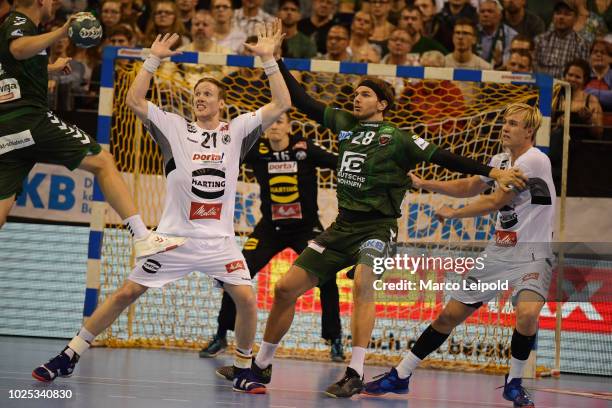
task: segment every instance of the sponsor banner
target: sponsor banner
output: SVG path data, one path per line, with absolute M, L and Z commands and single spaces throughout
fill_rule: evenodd
M 90 173 L 79 170 L 72 172 L 61 166 L 37 164 L 24 182 L 23 191 L 11 211 L 10 216 L 66 222 L 88 223 L 91 209 L 93 178 Z M 493 217 L 487 216 L 445 221 L 441 224 L 434 216 L 435 210 L 443 205 L 455 207 L 464 205 L 474 199 L 456 199 L 434 194 L 422 194 L 408 193 L 402 204 L 403 215 L 398 221 L 399 225 L 398 242 L 428 242 L 489 241 L 495 232 Z M 612 205 L 612 198 L 568 198 L 566 202 L 565 242 L 612 242 L 612 217 L 607 216 Z M 133 195 L 147 225 L 158 225 L 165 198 L 165 177 L 161 175 L 138 175 L 138 189 L 134 191 L 134 175 L 124 172 L 123 176 Z M 258 184 L 238 182 L 235 210 L 235 229 L 240 232 L 251 232 L 261 216 L 260 210 L 259 189 Z M 319 189 L 318 202 L 321 221 L 324 227 L 329 226 L 337 216 L 337 202 L 334 189 Z M 118 223 L 122 220 L 110 209 L 107 213 L 107 223 Z M 213 189 L 224 189 L 220 184 Z M 559 219 L 557 215 L 556 222 L 558 232 Z

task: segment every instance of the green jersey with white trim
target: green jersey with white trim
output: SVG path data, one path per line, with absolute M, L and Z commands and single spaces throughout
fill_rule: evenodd
M 18 38 L 39 35 L 41 30 L 23 13 L 13 11 L 0 26 L 0 115 L 25 107 L 38 108 L 48 112 L 47 94 L 48 90 L 48 58 L 46 50 L 42 50 L 39 54 L 24 60 L 16 60 L 9 50 L 11 42 Z
M 338 207 L 358 211 L 377 211 L 387 216 L 397 218 L 401 216 L 401 203 L 407 190 L 411 185 L 411 179 L 406 173 L 421 162 L 428 162 L 438 147 L 415 135 L 401 130 L 391 123 L 385 122 L 361 122 L 349 112 L 327 107 L 325 111 L 323 125 L 338 134 L 339 150 L 339 158 L 337 168 L 337 189 Z

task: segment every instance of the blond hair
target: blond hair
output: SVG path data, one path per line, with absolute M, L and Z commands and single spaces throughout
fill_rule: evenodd
M 523 113 L 523 124 L 526 129 L 533 129 L 532 140 L 534 140 L 537 132 L 542 122 L 542 115 L 539 109 L 536 107 L 531 106 L 525 103 L 514 103 L 509 105 L 506 109 L 504 113 L 504 117 L 505 117 L 519 113 Z

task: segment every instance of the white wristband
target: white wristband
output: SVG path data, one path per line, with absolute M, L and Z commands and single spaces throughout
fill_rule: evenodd
M 150 54 L 144 62 L 143 67 L 145 70 L 152 74 L 154 74 L 157 69 L 160 65 L 161 63 L 161 59 L 157 56 Z
M 262 65 L 265 73 L 268 77 L 275 73 L 280 71 L 280 70 L 277 63 L 274 59 L 262 63 Z

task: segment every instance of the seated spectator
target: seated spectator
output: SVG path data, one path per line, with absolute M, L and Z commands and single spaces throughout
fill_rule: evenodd
M 272 22 L 274 17 L 266 12 L 261 8 L 263 0 L 242 0 L 242 7 L 235 11 L 233 17 L 233 25 L 248 36 L 255 35 L 256 33 L 255 28 L 257 24 Z
M 388 20 L 392 25 L 397 26 L 400 16 L 401 12 L 407 5 L 407 1 L 405 0 L 392 0 Z
M 570 131 L 570 137 L 574 140 L 580 140 L 594 138 L 601 138 L 603 134 L 603 114 L 601 106 L 596 97 L 585 92 L 585 87 L 589 80 L 591 70 L 588 63 L 585 60 L 577 59 L 568 63 L 563 71 L 564 80 L 570 83 L 571 87 Z M 559 99 L 556 110 L 560 115 L 558 118 L 558 125 L 563 126 L 563 117 L 565 96 L 563 94 Z
M 449 50 L 453 48 L 454 26 L 459 19 L 472 21 L 474 25 L 478 23 L 478 16 L 476 8 L 471 5 L 469 0 L 448 0 L 442 9 L 434 18 L 438 27 L 436 32 L 434 38 Z
M 595 12 L 599 16 L 605 21 L 608 32 L 612 31 L 612 2 L 608 1 L 594 0 L 588 0 L 588 10 Z
M 472 52 L 473 48 L 476 43 L 476 29 L 474 23 L 468 19 L 458 19 L 454 27 L 453 36 L 453 52 L 445 56 L 445 67 L 480 69 L 491 69 L 491 64 L 481 58 Z
M 333 25 L 329 30 L 326 41 L 326 45 L 327 53 L 318 55 L 318 59 L 322 59 L 336 61 L 351 61 L 352 56 L 349 51 L 350 32 L 347 26 L 340 25 Z
M 506 65 L 506 70 L 518 73 L 533 73 L 533 65 L 532 54 L 523 50 L 516 50 L 511 52 L 511 55 Z
M 434 17 L 439 11 L 436 5 L 435 0 L 414 0 L 414 6 L 418 8 L 421 12 L 423 19 L 423 35 L 432 39 L 436 33 L 438 28 L 437 21 Z
M 351 102 L 351 98 L 353 86 L 360 77 L 356 75 L 349 75 L 336 73 L 316 72 L 303 72 L 302 77 L 302 82 L 309 93 L 322 102 L 331 105 L 344 108 L 349 106 Z M 327 53 L 317 57 L 321 59 L 333 61 L 353 61 L 350 52 L 349 43 L 350 33 L 348 27 L 341 25 L 334 25 L 329 30 L 326 43 Z
M 427 51 L 434 50 L 440 51 L 444 54 L 448 53 L 447 49 L 434 39 L 424 36 L 423 32 L 424 24 L 422 13 L 418 7 L 407 5 L 401 12 L 398 27 L 407 30 L 410 35 L 411 35 L 413 44 L 412 47 L 411 52 L 419 55 Z
M 601 37 L 608 33 L 608 29 L 603 18 L 587 7 L 587 0 L 573 0 L 577 9 L 577 18 L 573 28 L 578 34 L 590 44 L 592 44 L 596 37 Z
M 216 43 L 212 38 L 214 23 L 212 16 L 208 10 L 198 10 L 194 15 L 192 19 L 191 36 L 192 42 L 178 49 L 182 51 L 215 53 L 218 54 L 231 54 L 230 50 Z M 234 70 L 232 67 L 217 65 L 195 64 L 180 64 L 180 70 L 184 79 L 188 84 L 190 88 L 194 87 L 198 80 L 205 76 L 213 77 L 219 81 Z
M 544 21 L 537 15 L 528 10 L 526 6 L 526 0 L 503 0 L 504 11 L 503 14 L 503 22 L 512 28 L 520 34 L 529 38 L 533 38 L 541 33 L 545 32 L 546 28 Z
M 300 5 L 299 0 L 280 0 L 277 16 L 282 21 L 282 30 L 285 35 L 283 42 L 283 57 L 292 58 L 313 58 L 317 53 L 316 46 L 312 40 L 304 34 L 298 31 L 297 25 L 300 18 Z
M 591 79 L 586 86 L 586 92 L 597 97 L 601 105 L 604 112 L 612 112 L 612 70 L 609 68 L 612 63 L 612 44 L 603 40 L 596 40 L 592 46 L 590 55 L 591 73 Z M 605 116 L 610 118 L 610 115 Z
M 408 83 L 402 93 L 397 104 L 406 111 L 415 116 L 414 124 L 423 124 L 427 136 L 436 136 L 442 131 L 447 134 L 463 127 L 463 122 L 450 120 L 464 116 L 466 111 L 466 104 L 461 89 L 450 80 L 430 80 L 426 79 L 413 83 Z M 425 67 L 445 67 L 445 57 L 438 51 L 427 51 L 421 56 L 420 64 Z
M 498 0 L 483 0 L 480 4 L 479 12 L 478 37 L 479 35 L 478 50 L 478 54 L 486 61 L 492 64 L 494 68 L 498 69 L 504 65 L 510 57 L 511 41 L 518 34 L 515 30 L 502 22 L 502 7 Z
M 521 50 L 529 53 L 534 56 L 535 45 L 533 39 L 521 34 L 516 35 L 511 42 L 511 52 Z
M 380 62 L 384 64 L 401 65 L 407 65 L 414 66 L 419 65 L 419 54 L 411 53 L 412 38 L 408 32 L 404 29 L 396 28 L 391 32 L 391 36 L 389 38 L 387 47 L 389 52 Z M 405 82 L 404 78 L 398 77 L 381 77 L 386 81 L 392 84 L 395 90 L 395 94 L 399 96 L 405 87 Z
M 178 17 L 178 13 L 176 3 L 172 0 L 161 0 L 153 5 L 152 13 L 148 21 L 144 36 L 144 44 L 151 45 L 159 34 L 176 33 L 181 36 L 181 40 L 178 45 L 179 47 L 187 44 L 190 42 L 182 22 Z
M 389 14 L 391 9 L 391 0 L 370 0 L 370 12 L 374 20 L 374 28 L 369 38 L 370 42 L 378 44 L 381 46 L 386 42 L 395 26 L 388 21 Z
M 191 30 L 192 19 L 196 11 L 196 7 L 198 3 L 198 0 L 176 0 L 177 9 L 178 13 L 178 19 L 182 22 L 186 32 L 189 33 Z
M 358 11 L 355 15 L 351 27 L 351 37 L 349 45 L 353 61 L 364 62 L 379 62 L 382 54 L 380 47 L 371 43 L 369 39 L 374 28 L 374 21 L 372 15 L 362 11 Z
M 312 11 L 310 17 L 301 19 L 298 24 L 298 30 L 312 39 L 316 44 L 318 53 L 325 54 L 326 52 L 326 38 L 330 29 L 334 24 L 334 18 L 337 8 L 338 0 L 312 0 Z
M 539 35 L 535 39 L 535 55 L 534 62 L 535 70 L 539 72 L 546 73 L 558 79 L 562 78 L 564 70 L 568 62 L 578 58 L 583 59 L 587 59 L 588 55 L 588 47 L 586 41 L 578 34 L 573 29 L 577 19 L 577 10 L 572 0 L 558 0 L 554 7 L 553 22 L 553 26 L 551 30 Z
M 233 12 L 231 0 L 211 0 L 211 13 L 215 23 L 214 28 L 213 38 L 219 45 L 230 49 L 232 54 L 239 54 L 247 37 L 246 33 L 233 26 Z
M 144 12 L 146 8 L 143 4 L 141 0 L 121 0 L 122 6 L 121 18 L 121 22 L 129 24 L 133 28 L 137 27 L 137 31 L 134 33 L 139 35 L 138 41 L 142 41 L 142 35 L 140 35 L 146 28 L 146 24 L 148 20 L 147 16 Z M 146 45 L 149 46 L 150 44 Z
M 121 9 L 122 7 L 121 0 L 104 0 L 101 6 L 100 15 L 100 21 L 102 25 L 103 29 L 104 36 L 106 37 L 113 27 L 120 23 L 121 19 Z

